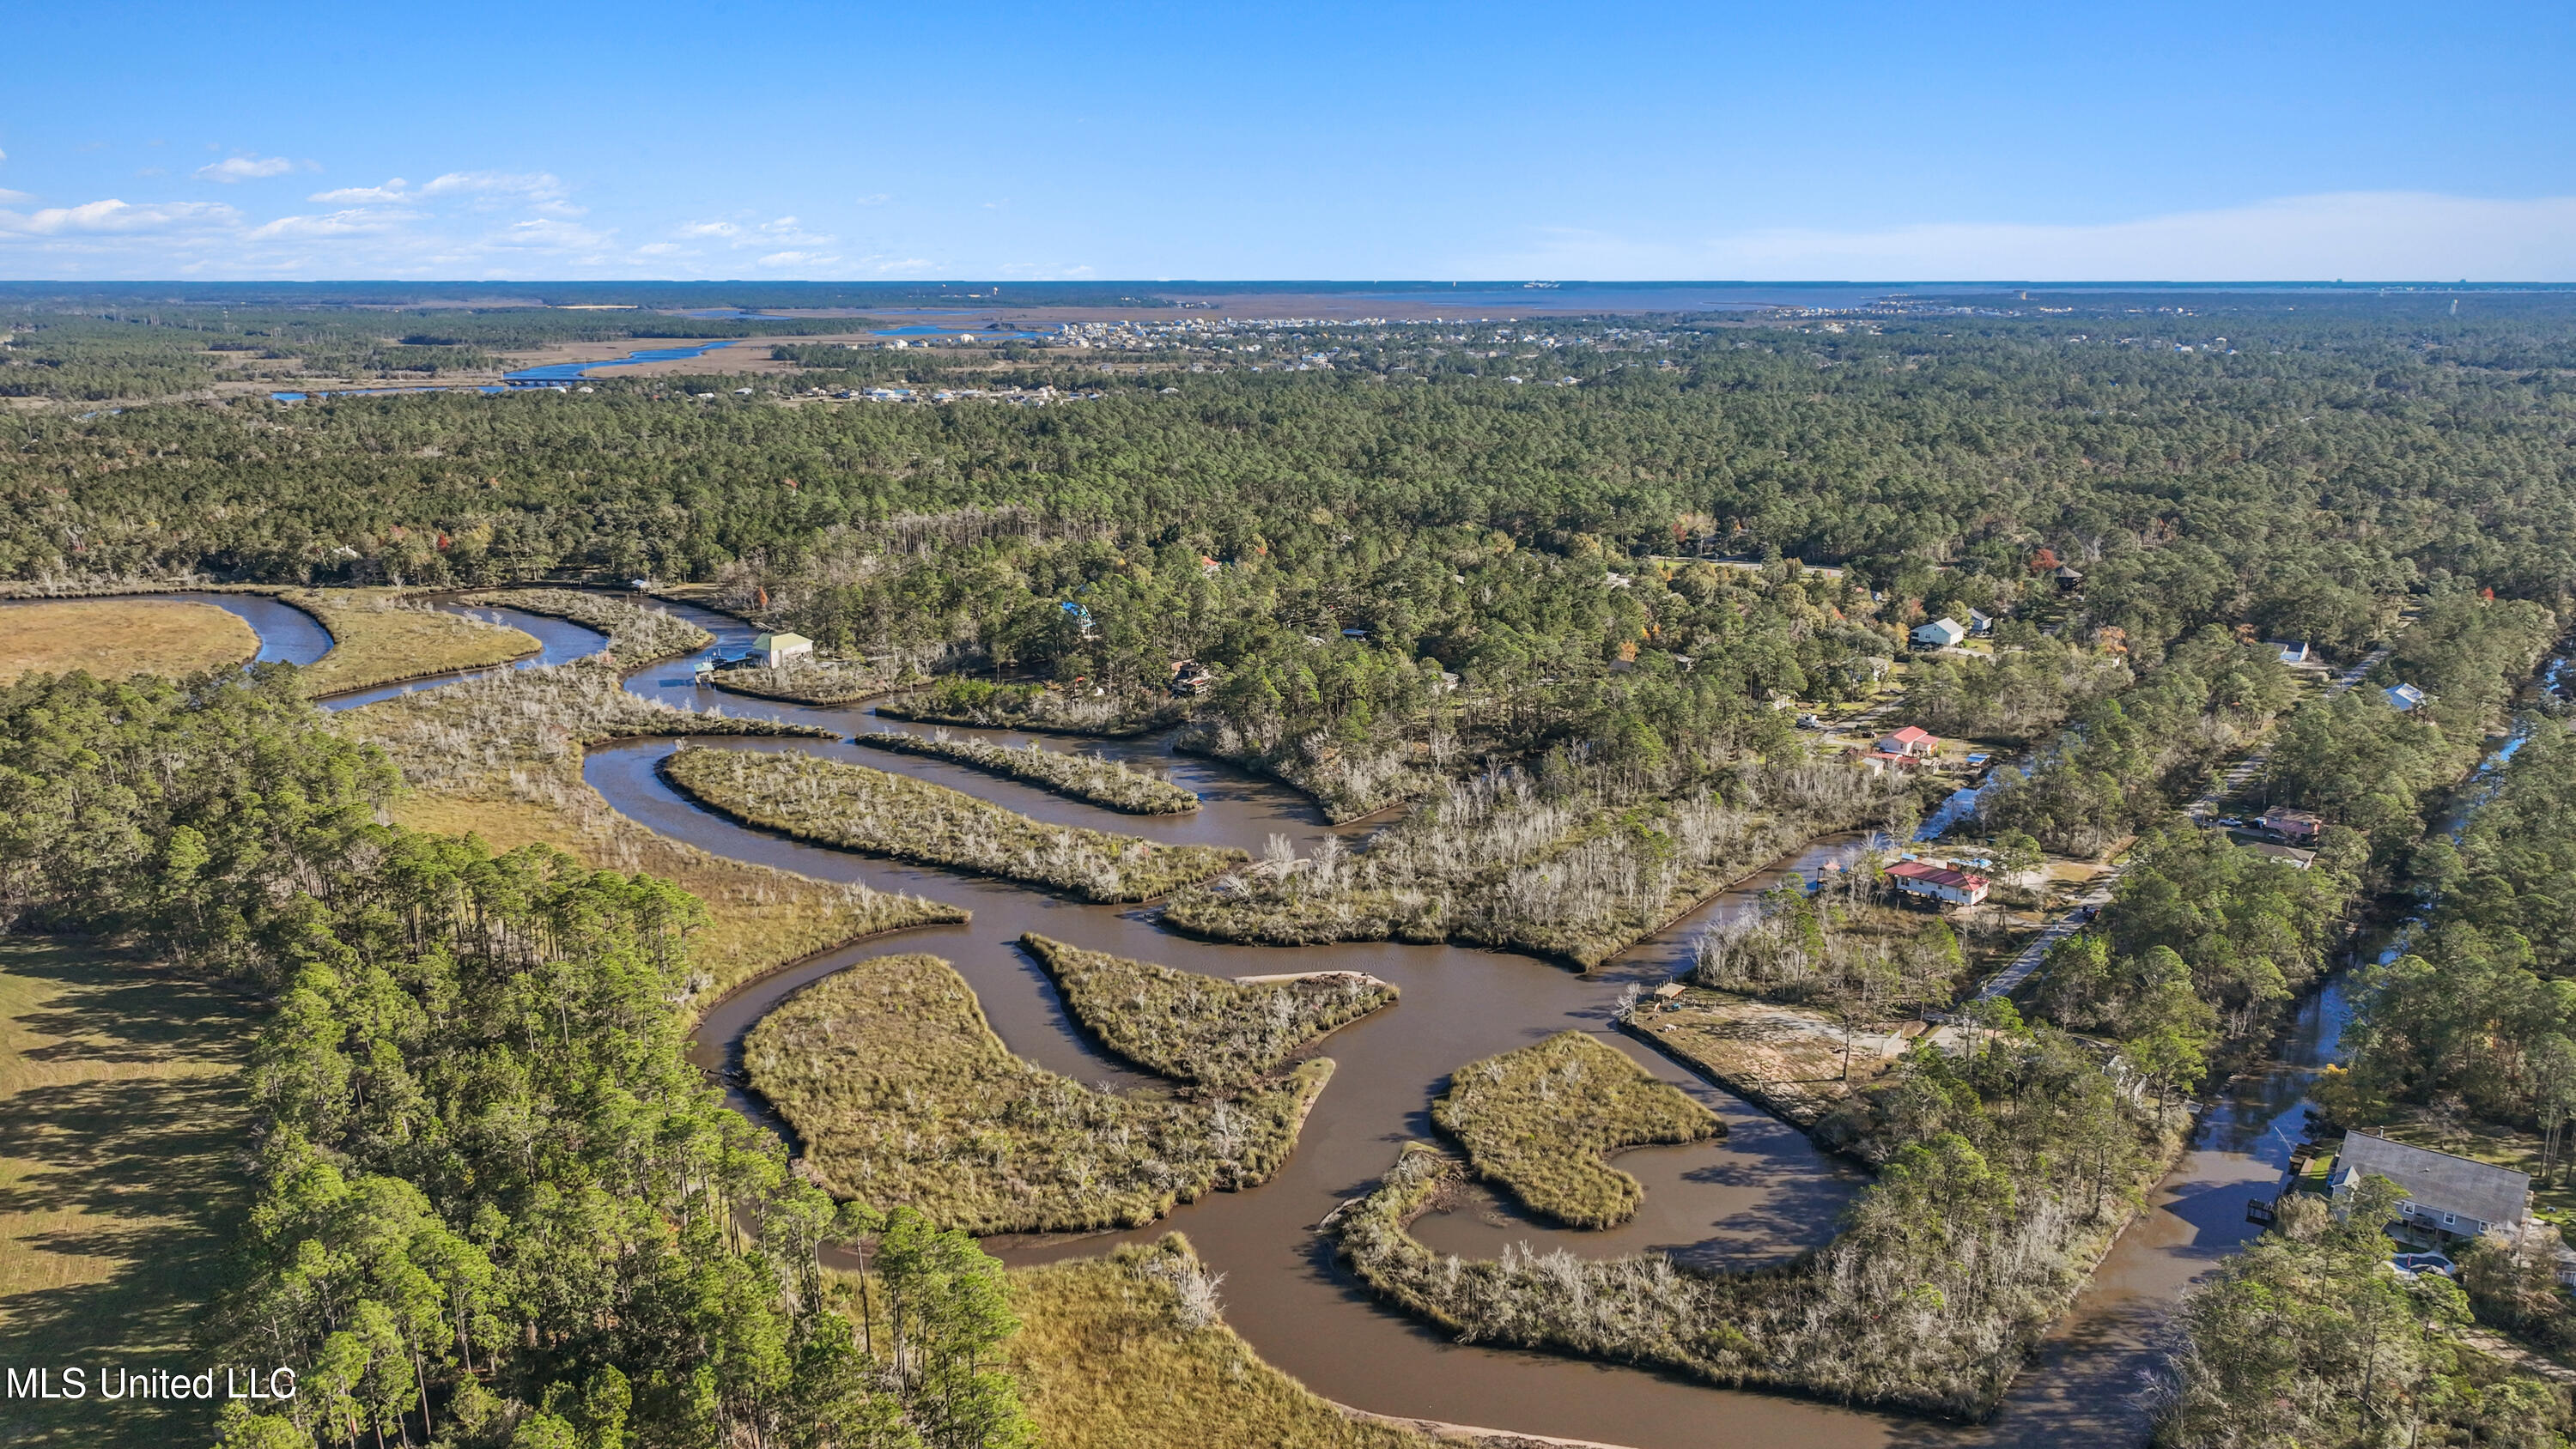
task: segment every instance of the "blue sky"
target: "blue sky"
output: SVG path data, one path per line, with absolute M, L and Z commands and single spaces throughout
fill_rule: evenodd
M 0 114 L 0 278 L 1576 278 L 2576 280 L 2576 5 L 2560 4 L 1553 5 L 739 4 L 468 7 L 117 4 L 14 6 Z

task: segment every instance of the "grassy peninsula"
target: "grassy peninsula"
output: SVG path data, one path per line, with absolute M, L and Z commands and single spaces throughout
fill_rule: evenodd
M 1032 684 L 996 684 L 951 674 L 927 690 L 878 704 L 876 712 L 889 718 L 984 728 L 1017 728 L 1106 737 L 1134 736 L 1177 723 L 1184 713 L 1179 701 L 1140 691 L 1095 695 Z
M 1299 859 L 1281 836 L 1254 866 L 1180 895 L 1166 913 L 1169 924 L 1212 938 L 1289 945 L 1361 940 L 1456 941 L 1529 951 L 1589 968 L 1642 939 L 1704 897 L 1819 834 L 1911 812 L 1903 787 L 1834 761 L 1745 767 L 1713 789 L 1670 799 L 1638 798 L 1615 770 L 1562 761 L 1544 777 L 1511 766 L 1448 785 L 1354 855 L 1329 838 L 1313 856 Z
M 505 607 L 569 620 L 599 631 L 608 637 L 608 651 L 619 665 L 632 666 L 695 652 L 715 641 L 707 631 L 629 596 L 563 589 L 517 589 L 494 591 L 465 596 L 460 603 Z
M 0 612 L 0 686 L 30 673 L 57 673 L 79 668 L 101 678 L 121 678 L 138 672 L 178 677 L 247 661 L 258 653 L 259 637 L 240 617 L 216 606 L 189 601 L 124 598 L 17 603 Z
M 1294 981 L 1239 983 L 1084 949 L 1029 932 L 1019 942 L 1055 978 L 1069 1011 L 1117 1054 L 1173 1080 L 1211 1086 L 1238 1086 L 1272 1073 L 1292 1052 L 1398 999 L 1398 988 L 1353 972 L 1321 972 Z
M 918 683 L 918 676 L 909 672 L 891 673 L 872 664 L 837 661 L 803 661 L 776 668 L 738 668 L 717 670 L 706 678 L 717 689 L 747 696 L 820 706 L 850 704 Z
M 1174 1233 L 1148 1244 L 1124 1244 L 1106 1255 L 1013 1271 L 1012 1307 L 1024 1326 L 1009 1347 L 1026 1408 L 1048 1449 L 1137 1449 L 1141 1446 L 1188 1446 L 1192 1449 L 1428 1449 L 1454 1442 L 1408 1427 L 1371 1422 L 1346 1413 L 1261 1359 L 1222 1319 L 1218 1296 L 1222 1277 L 1207 1270 L 1185 1237 Z
M 1149 772 L 1097 756 L 1048 751 L 1034 738 L 1024 749 L 1011 749 L 979 739 L 950 737 L 944 730 L 927 737 L 896 731 L 882 731 L 855 735 L 854 744 L 890 751 L 943 759 L 1031 783 L 1054 792 L 1127 813 L 1144 815 L 1184 813 L 1198 808 L 1199 796 Z
M 1473 1170 L 1466 1161 L 1411 1143 L 1378 1187 L 1333 1221 L 1343 1255 L 1380 1294 L 1469 1341 L 1516 1345 L 1663 1369 L 1722 1385 L 1765 1387 L 1971 1420 L 1993 1411 L 2029 1348 L 2060 1314 L 2181 1145 L 2184 1113 L 2145 1108 L 2086 1047 L 2043 1027 L 1999 1036 L 1971 1059 L 1919 1052 L 1868 1098 L 1898 1144 L 1827 1247 L 1780 1266 L 1739 1273 L 1693 1271 L 1658 1251 L 1597 1260 L 1514 1245 L 1498 1260 L 1466 1261 L 1430 1250 L 1405 1229 Z
M 1195 845 L 1170 846 L 1087 829 L 1043 824 L 946 787 L 898 775 L 801 755 L 681 749 L 662 764 L 664 778 L 702 805 L 746 823 L 846 849 L 1041 885 L 1093 901 L 1141 901 L 1208 878 L 1247 859 L 1242 851 Z
M 332 649 L 298 676 L 307 696 L 321 697 L 506 663 L 539 652 L 540 642 L 524 632 L 428 608 L 395 589 L 285 589 L 277 596 L 317 617 L 333 637 Z
M 1329 1060 L 1304 1062 L 1282 1081 L 1204 1100 L 1100 1092 L 1014 1057 L 992 1031 L 971 988 L 939 957 L 913 954 L 873 957 L 790 996 L 747 1036 L 742 1050 L 751 1085 L 793 1125 L 814 1174 L 838 1196 L 916 1208 L 942 1226 L 983 1233 L 1135 1227 L 1208 1192 L 1263 1182 L 1286 1158 L 1309 1106 L 1333 1073 Z
M 1477 1176 L 1503 1187 L 1533 1212 L 1579 1228 L 1608 1228 L 1633 1216 L 1643 1196 L 1636 1178 L 1608 1164 L 1607 1156 L 1625 1147 L 1704 1140 L 1722 1134 L 1723 1126 L 1711 1111 L 1676 1087 L 1654 1078 L 1615 1048 L 1571 1029 L 1532 1045 L 1479 1061 L 1459 1070 L 1433 1108 L 1434 1123 L 1460 1141 Z

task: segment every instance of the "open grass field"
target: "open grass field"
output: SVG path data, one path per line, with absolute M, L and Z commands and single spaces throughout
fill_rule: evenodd
M 1106 1256 L 1013 1271 L 1013 1307 L 1024 1327 L 1009 1347 L 1025 1403 L 1047 1449 L 1431 1449 L 1442 1441 L 1410 1429 L 1356 1421 L 1258 1357 L 1219 1317 L 1210 1280 L 1185 1238 L 1173 1233 L 1154 1243 L 1123 1246 Z
M 1627 1019 L 1628 1028 L 1694 1069 L 1804 1129 L 1814 1129 L 1838 1105 L 1875 1084 L 1921 1038 L 1955 1031 L 1951 1027 L 1925 1034 L 1922 1021 L 1884 1024 L 1854 1023 L 1847 1044 L 1844 1024 L 1822 1011 L 1694 987 L 1675 1000 L 1641 1006 Z
M 1042 823 L 949 788 L 908 777 L 804 755 L 682 748 L 662 764 L 662 778 L 692 799 L 729 818 L 803 839 L 888 858 L 964 870 L 1057 889 L 1094 902 L 1143 901 L 1217 875 L 1249 859 L 1241 850 L 1191 845 L 1160 845 L 1134 837 Z
M 1297 981 L 1244 984 L 1080 948 L 1029 932 L 1019 942 L 1055 979 L 1068 1009 L 1112 1050 L 1142 1067 L 1175 1080 L 1215 1086 L 1242 1085 L 1272 1072 L 1295 1050 L 1398 999 L 1396 987 L 1355 973 L 1323 973 Z
M 1648 1074 L 1622 1052 L 1578 1031 L 1566 1031 L 1530 1046 L 1473 1063 L 1453 1074 L 1451 1087 L 1433 1104 L 1434 1122 L 1461 1142 L 1477 1175 L 1508 1190 L 1532 1211 L 1575 1227 L 1606 1228 L 1633 1216 L 1644 1192 L 1635 1178 L 1607 1163 L 1606 1155 L 1628 1146 L 1706 1140 L 1724 1131 L 1716 1115 L 1679 1089 Z
M 1031 740 L 1025 749 L 1010 749 L 981 739 L 948 737 L 944 731 L 931 738 L 893 730 L 855 735 L 855 744 L 896 752 L 939 758 L 1026 782 L 1044 789 L 1127 813 L 1144 815 L 1182 813 L 1199 808 L 1199 796 L 1149 772 L 1097 756 L 1045 750 L 1039 741 Z
M 12 605 L 0 618 L 0 685 L 30 673 L 58 674 L 81 668 L 98 677 L 115 679 L 138 673 L 176 677 L 247 661 L 259 651 L 258 635 L 238 616 L 212 605 L 186 601 L 121 598 L 51 601 Z
M 1150 1093 L 1108 1095 L 1013 1056 L 991 1029 L 971 988 L 943 959 L 918 953 L 867 959 L 792 994 L 747 1036 L 742 1053 L 750 1082 L 794 1127 L 810 1167 L 832 1192 L 883 1207 L 911 1204 L 939 1224 L 978 1233 L 1135 1227 L 1209 1191 L 1258 1184 L 1287 1159 L 1306 1112 L 1333 1072 L 1330 1060 L 1303 1062 L 1287 1079 L 1226 1097 L 1186 1100 Z
M 404 603 L 401 591 L 390 589 L 316 590 L 282 590 L 279 597 L 315 615 L 333 636 L 333 648 L 301 674 L 305 693 L 316 697 L 376 687 L 453 671 L 497 665 L 538 652 L 541 643 L 524 632 Z
M 0 1363 L 15 1368 L 109 1362 L 178 1368 L 195 1362 L 191 1329 L 219 1283 L 218 1258 L 249 1198 L 238 1174 L 247 1116 L 238 1070 L 255 1024 L 235 1001 L 196 984 L 64 940 L 0 938 Z M 212 1407 L 185 1401 L 104 1403 L 94 1394 L 77 1402 L 0 1398 L 0 1444 L 72 1448 L 206 1442 Z

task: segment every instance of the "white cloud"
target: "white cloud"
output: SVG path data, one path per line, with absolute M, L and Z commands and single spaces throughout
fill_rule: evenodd
M 1091 265 L 1077 265 L 1010 263 L 1001 266 L 998 270 L 1001 275 L 1030 280 L 1078 280 L 1091 278 L 1097 273 Z
M 876 193 L 851 198 L 853 204 L 864 206 L 873 206 L 886 204 L 891 200 L 890 195 L 883 193 Z
M 613 234 L 555 219 L 533 219 L 513 223 L 501 232 L 490 235 L 487 239 L 491 244 L 513 248 L 558 251 L 591 251 L 607 245 Z
M 446 173 L 416 187 L 397 176 L 379 186 L 342 188 L 314 194 L 308 200 L 346 205 L 384 205 L 419 202 L 438 197 L 466 197 L 483 210 L 518 203 L 550 216 L 571 217 L 584 214 L 585 209 L 569 203 L 567 186 L 551 173 L 508 173 L 484 171 Z
M 294 169 L 294 163 L 283 157 L 261 157 L 245 153 L 199 168 L 193 173 L 197 179 L 229 184 L 279 175 Z
M 805 232 L 794 216 L 783 216 L 763 224 L 758 228 L 768 242 L 805 246 L 829 244 L 836 239 L 830 235 Z
M 572 188 L 552 172 L 455 170 L 418 182 L 399 176 L 317 190 L 301 206 L 277 200 L 240 207 L 210 200 L 130 201 L 112 197 L 73 206 L 47 206 L 25 193 L 0 190 L 0 275 L 103 276 L 510 278 L 584 276 L 757 275 L 807 277 L 917 276 L 957 270 L 955 262 L 843 242 L 797 213 L 737 211 L 626 235 L 571 206 Z M 211 149 L 205 164 L 208 177 L 280 176 L 307 164 Z M 246 187 L 230 195 L 248 198 L 270 194 Z M 1054 268 L 1047 275 L 1081 275 L 1082 271 Z
M 1955 280 L 2576 280 L 2576 197 L 2499 200 L 2404 192 L 2350 192 L 2281 198 L 2247 205 L 2096 224 L 1926 223 L 1856 231 L 1784 228 L 1735 233 L 1694 241 L 1648 241 L 1581 229 L 1556 229 L 1528 250 L 1469 258 L 1458 268 L 1463 275 L 1545 275 L 1607 280 L 1695 277 L 1756 279 Z
M 830 246 L 838 239 L 829 234 L 806 231 L 796 216 L 789 215 L 748 226 L 729 220 L 711 220 L 686 223 L 677 228 L 676 235 L 685 238 L 719 240 L 736 249 L 763 247 L 779 249 L 760 259 L 766 265 L 772 257 L 789 257 L 789 263 L 838 259 L 815 257 L 812 249 Z
M 400 178 L 393 178 L 380 187 L 354 187 L 333 189 L 310 195 L 307 199 L 312 201 L 348 205 L 388 204 L 405 201 L 406 182 Z
M 220 203 L 181 202 L 134 205 L 114 198 L 66 208 L 46 208 L 26 215 L 0 210 L 0 235 L 51 237 L 91 235 L 124 235 L 227 228 L 238 225 L 241 216 L 233 207 Z
M 560 179 L 548 173 L 508 173 L 479 171 L 449 173 L 438 176 L 418 189 L 418 195 L 431 196 L 455 194 L 494 194 L 538 202 L 559 201 L 569 192 Z
M 259 241 L 283 238 L 325 238 L 361 235 L 381 235 L 393 232 L 404 222 L 419 219 L 424 213 L 390 211 L 375 209 L 349 209 L 318 216 L 292 215 L 277 218 L 249 231 L 245 239 Z

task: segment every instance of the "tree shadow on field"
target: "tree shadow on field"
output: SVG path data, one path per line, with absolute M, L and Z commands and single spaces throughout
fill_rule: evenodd
M 0 1398 L 0 1443 L 29 1446 L 164 1445 L 208 1438 L 213 1406 L 195 1401 L 104 1401 L 95 1385 L 104 1366 L 203 1370 L 213 1366 L 192 1341 L 249 1198 L 244 1099 L 238 1067 L 257 1020 L 242 1004 L 210 988 L 71 943 L 0 939 L 0 1086 L 15 1089 L 0 1097 L 0 1368 L 85 1369 L 91 1387 L 85 1399 Z

